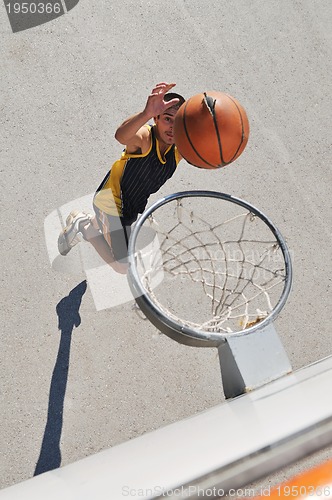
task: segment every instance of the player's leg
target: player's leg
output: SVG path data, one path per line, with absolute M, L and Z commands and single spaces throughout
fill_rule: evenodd
M 90 242 L 103 260 L 108 264 L 117 272 L 124 274 L 127 272 L 127 266 L 118 262 L 114 256 L 111 246 L 106 242 L 104 237 L 99 228 L 99 226 L 95 216 L 84 212 L 72 211 L 68 216 L 66 220 L 66 226 L 60 234 L 58 240 L 58 247 L 60 254 L 64 256 L 68 254 L 71 249 L 84 239 Z
M 95 216 L 84 212 L 72 211 L 66 219 L 66 226 L 59 236 L 58 241 L 58 247 L 60 254 L 67 255 L 70 250 L 83 239 L 91 243 L 101 258 L 117 272 L 125 275 L 128 267 L 126 262 L 128 242 L 129 237 L 125 227 L 123 227 L 120 218 L 109 216 L 95 207 Z
M 109 265 L 117 272 L 122 274 L 126 274 L 127 270 L 127 265 L 121 263 L 117 261 L 114 255 L 112 248 L 105 239 L 103 235 L 100 230 L 96 228 L 96 219 L 95 217 L 91 220 L 82 225 L 81 230 L 84 239 L 90 243 L 94 248 L 105 263 Z
M 103 212 L 94 206 L 96 216 L 85 223 L 81 224 L 81 231 L 84 239 L 90 242 L 101 257 L 107 264 L 111 265 L 114 270 L 120 273 L 125 274 L 127 271 L 127 257 L 128 243 L 130 227 L 126 228 L 119 217 L 111 216 Z

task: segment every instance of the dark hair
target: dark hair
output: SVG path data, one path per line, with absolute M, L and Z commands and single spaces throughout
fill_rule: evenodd
M 173 99 L 175 98 L 179 99 L 178 103 L 177 103 L 171 108 L 179 109 L 180 107 L 185 101 L 184 97 L 179 94 L 171 92 L 164 95 L 164 101 L 168 102 Z

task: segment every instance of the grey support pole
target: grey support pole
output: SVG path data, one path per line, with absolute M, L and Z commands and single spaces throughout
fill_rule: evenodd
M 222 380 L 224 392 L 226 398 L 233 398 L 263 385 L 291 372 L 292 368 L 289 360 L 279 337 L 272 323 L 265 327 L 257 330 L 249 334 L 231 336 L 223 343 L 218 348 Z

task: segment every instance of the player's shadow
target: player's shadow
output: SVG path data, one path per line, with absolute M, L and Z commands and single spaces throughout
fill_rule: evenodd
M 61 464 L 61 456 L 60 443 L 63 421 L 64 400 L 65 396 L 68 376 L 71 342 L 72 335 L 74 327 L 78 327 L 81 321 L 79 310 L 83 296 L 87 288 L 87 283 L 84 281 L 78 285 L 65 297 L 57 304 L 56 309 L 58 317 L 58 328 L 60 331 L 60 340 L 58 353 L 51 380 L 49 399 L 47 420 L 39 457 L 35 469 L 34 476 L 50 470 L 58 468 Z

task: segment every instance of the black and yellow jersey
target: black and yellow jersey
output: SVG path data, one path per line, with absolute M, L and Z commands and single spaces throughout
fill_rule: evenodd
M 115 162 L 99 187 L 94 199 L 94 203 L 99 209 L 108 214 L 113 215 L 118 215 L 126 219 L 135 219 L 139 213 L 143 213 L 150 195 L 158 190 L 174 173 L 180 158 L 175 145 L 170 145 L 162 157 L 160 152 L 159 143 L 155 131 L 156 127 L 147 125 L 150 131 L 151 140 L 149 150 L 144 154 L 129 154 L 124 150 L 120 159 Z

